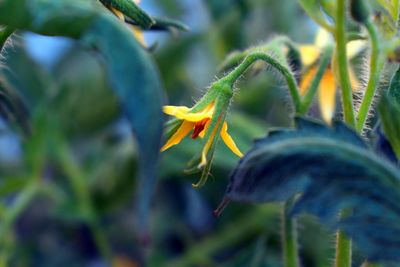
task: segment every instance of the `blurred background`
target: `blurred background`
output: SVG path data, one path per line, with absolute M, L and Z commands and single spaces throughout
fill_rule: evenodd
M 121 114 L 98 59 L 69 39 L 39 36 L 31 33 L 18 32 L 7 46 L 2 59 L 1 70 L 7 82 L 18 90 L 31 115 L 36 130 L 31 141 L 22 142 L 23 131 L 4 120 L 0 120 L 0 216 L 4 229 L 0 229 L 0 256 L 9 260 L 9 266 L 61 267 L 66 266 L 108 266 L 103 259 L 110 251 L 115 266 L 126 267 L 143 266 L 143 253 L 147 256 L 149 266 L 235 266 L 270 267 L 281 266 L 280 219 L 280 205 L 252 205 L 231 203 L 219 219 L 211 214 L 222 198 L 231 172 L 239 159 L 223 145 L 219 144 L 209 180 L 205 187 L 198 191 L 190 186 L 199 179 L 199 174 L 188 175 L 183 172 L 187 163 L 201 148 L 200 142 L 189 139 L 163 153 L 158 185 L 150 216 L 151 242 L 145 249 L 134 230 L 134 206 L 136 162 L 137 154 L 128 125 Z M 297 2 L 292 0 L 142 0 L 141 6 L 151 15 L 164 16 L 181 21 L 190 27 L 190 31 L 181 33 L 153 32 L 144 34 L 148 47 L 155 47 L 153 55 L 160 72 L 168 104 L 191 106 L 218 75 L 218 66 L 230 52 L 261 44 L 278 35 L 287 35 L 298 43 L 312 43 L 316 27 L 300 8 Z M 230 125 L 230 133 L 242 151 L 247 151 L 254 139 L 265 135 L 269 127 L 290 126 L 290 106 L 285 91 L 285 84 L 274 72 L 249 73 L 239 83 L 228 121 Z M 302 266 L 321 267 L 330 265 L 333 258 L 334 236 L 310 217 L 304 216 L 299 219 L 300 250 Z M 32 175 L 40 177 L 50 192 L 41 198 L 35 198 L 18 217 L 8 213 L 9 207 L 21 204 L 16 197 Z M 61 144 L 65 145 L 70 156 L 65 159 L 66 170 L 53 160 L 54 144 L 46 143 L 55 128 L 62 130 Z M 78 181 L 67 178 L 74 173 Z

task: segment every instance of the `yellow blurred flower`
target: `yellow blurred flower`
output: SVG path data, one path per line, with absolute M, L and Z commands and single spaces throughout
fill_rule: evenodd
M 127 26 L 131 28 L 133 33 L 136 38 L 141 44 L 145 46 L 145 41 L 143 33 L 139 27 L 132 25 L 127 24 L 129 25 Z M 123 13 L 113 7 L 109 7 L 109 10 L 115 15 L 122 21 L 125 22 L 125 17 Z M 132 0 L 134 3 L 139 4 L 141 0 Z
M 219 129 L 219 135 L 227 146 L 234 153 L 241 158 L 243 155 L 236 145 L 232 138 L 227 132 L 228 126 L 226 122 L 222 120 L 221 115 L 215 113 L 215 105 L 213 101 L 203 109 L 197 112 L 192 112 L 192 109 L 184 106 L 164 106 L 163 110 L 167 115 L 173 116 L 182 121 L 181 125 L 171 137 L 167 141 L 160 151 L 164 151 L 173 146 L 180 143 L 183 138 L 185 138 L 192 130 L 191 138 L 196 139 L 197 137 L 204 138 L 206 132 L 210 130 L 212 131 L 208 139 L 205 144 L 201 154 L 201 160 L 198 166 L 200 168 L 206 165 L 207 161 L 207 155 L 212 145 L 217 137 L 217 132 Z M 211 130 L 210 126 L 213 116 L 219 116 L 217 123 Z
M 302 63 L 306 70 L 302 74 L 300 85 L 300 91 L 301 97 L 305 95 L 317 72 L 318 68 L 318 61 L 324 48 L 329 44 L 333 43 L 332 38 L 328 32 L 322 29 L 319 29 L 318 33 L 314 44 L 300 45 L 299 48 Z M 334 115 L 335 110 L 336 94 L 337 85 L 335 71 L 335 62 L 333 61 L 330 67 L 328 67 L 323 75 L 318 89 L 319 95 L 319 105 L 322 117 L 327 123 L 330 123 Z M 366 42 L 361 40 L 355 40 L 357 41 L 352 41 L 347 44 L 347 54 L 348 60 L 352 59 L 360 53 L 363 48 L 365 48 Z M 357 92 L 360 88 L 360 83 L 355 74 L 353 69 L 350 66 L 348 70 L 349 74 L 352 90 Z

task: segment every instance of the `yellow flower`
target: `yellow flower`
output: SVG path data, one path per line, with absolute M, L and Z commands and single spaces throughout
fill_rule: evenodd
M 302 74 L 302 78 L 300 84 L 300 95 L 304 96 L 312 82 L 318 69 L 318 65 L 317 63 L 321 56 L 322 51 L 325 46 L 332 42 L 331 37 L 325 30 L 321 29 L 318 33 L 314 44 L 308 45 L 300 45 L 299 48 L 302 63 L 306 70 Z M 322 117 L 327 123 L 330 123 L 334 115 L 335 109 L 335 102 L 337 85 L 334 67 L 334 63 L 332 66 L 328 67 L 323 75 L 318 89 L 319 95 L 319 105 Z M 366 42 L 358 40 L 356 41 L 352 41 L 347 44 L 347 58 L 350 60 L 359 54 L 361 50 L 365 47 Z M 349 66 L 348 70 L 351 86 L 354 91 L 358 91 L 360 88 L 360 83 L 355 74 L 353 69 Z
M 228 133 L 228 125 L 219 114 L 215 114 L 215 105 L 213 101 L 203 109 L 197 112 L 192 112 L 192 109 L 184 106 L 164 106 L 163 110 L 167 115 L 173 116 L 182 121 L 181 125 L 171 137 L 167 141 L 160 151 L 164 151 L 173 146 L 180 143 L 182 139 L 186 137 L 192 131 L 191 138 L 195 139 L 199 137 L 203 139 L 208 130 L 212 131 L 208 139 L 205 144 L 201 154 L 201 160 L 198 166 L 200 168 L 206 165 L 207 161 L 207 155 L 217 136 L 217 132 L 219 129 L 219 134 L 223 141 L 237 156 L 242 157 L 243 155 L 236 145 L 232 138 Z M 213 116 L 219 116 L 216 125 L 210 130 L 210 126 Z

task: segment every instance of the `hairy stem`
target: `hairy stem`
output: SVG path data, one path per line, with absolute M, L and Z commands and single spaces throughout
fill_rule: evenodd
M 344 115 L 344 119 L 346 123 L 355 128 L 356 124 L 354 113 L 352 90 L 349 76 L 348 71 L 348 67 L 346 47 L 347 38 L 346 37 L 346 8 L 347 0 L 337 0 L 336 33 L 335 40 L 336 38 L 336 56 L 339 78 L 340 85 L 342 90 L 342 98 Z
M 337 233 L 336 246 L 335 267 L 351 267 L 352 265 L 352 243 L 351 239 L 349 239 L 341 229 Z M 340 216 L 342 217 L 342 218 L 347 216 L 352 211 L 348 210 L 343 210 Z
M 380 59 L 380 50 L 381 52 L 379 41 L 378 33 L 374 24 L 369 20 L 365 25 L 368 31 L 370 37 L 371 49 L 372 47 L 370 62 L 370 72 L 368 84 L 358 113 L 357 130 L 360 132 L 362 132 L 368 116 L 374 97 L 377 85 L 379 81 L 381 71 L 384 63 Z
M 282 64 L 276 59 L 263 52 L 253 52 L 248 55 L 243 61 L 242 63 L 238 65 L 235 69 L 222 79 L 224 79 L 229 82 L 233 85 L 236 81 L 254 62 L 258 60 L 262 60 L 269 64 L 281 73 L 284 77 L 287 83 L 289 90 L 296 112 L 299 112 L 301 104 L 301 100 L 296 80 L 294 76 L 290 70 Z
M 296 219 L 287 216 L 287 212 L 293 202 L 292 198 L 285 203 L 284 208 L 282 214 L 283 243 L 284 257 L 284 267 L 299 267 L 299 261 L 297 243 Z
M 336 27 L 336 51 L 339 79 L 340 84 L 342 91 L 342 97 L 344 116 L 344 121 L 352 127 L 356 128 L 356 122 L 354 112 L 352 90 L 348 71 L 348 67 L 346 45 L 347 41 L 346 34 L 346 14 L 347 0 L 337 0 Z M 352 258 L 351 257 L 352 251 L 351 242 L 341 230 L 337 232 L 335 265 L 337 267 L 351 267 Z M 346 214 L 342 214 L 344 217 Z

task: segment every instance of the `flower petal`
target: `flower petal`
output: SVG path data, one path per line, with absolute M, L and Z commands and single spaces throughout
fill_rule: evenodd
M 303 65 L 307 66 L 311 65 L 316 62 L 316 61 L 319 57 L 321 53 L 321 49 L 314 45 L 300 45 L 299 48 L 301 59 Z
M 333 43 L 333 39 L 331 34 L 326 30 L 323 28 L 319 28 L 319 29 L 316 35 L 315 40 L 315 45 L 320 48 L 323 48 L 332 43 Z
M 240 157 L 243 157 L 243 155 L 241 151 L 238 148 L 232 138 L 228 133 L 227 130 L 228 130 L 228 126 L 226 122 L 224 122 L 221 130 L 220 133 L 222 139 L 228 148 L 235 154 Z
M 346 44 L 347 53 L 347 57 L 348 59 L 352 59 L 358 55 L 361 51 L 367 47 L 368 42 L 367 42 L 364 40 L 355 40 L 350 42 Z
M 319 90 L 319 103 L 321 114 L 324 120 L 328 123 L 330 123 L 333 117 L 335 109 L 336 86 L 336 85 L 333 72 L 329 69 L 324 73 L 324 74 L 320 83 Z
M 168 105 L 163 107 L 163 112 L 169 115 L 174 116 L 175 116 L 176 113 L 186 113 L 190 111 L 190 108 L 189 108 L 185 106 L 168 106 Z
M 114 15 L 115 14 L 120 20 L 124 21 L 125 19 L 124 14 L 118 10 L 112 7 L 110 9 Z
M 183 138 L 193 129 L 194 125 L 194 123 L 193 122 L 183 121 L 181 126 L 178 129 L 169 139 L 165 145 L 161 148 L 161 152 L 164 151 L 173 146 L 180 143 Z
M 199 133 L 199 137 L 202 138 L 204 138 L 206 131 L 207 131 L 210 124 L 211 120 L 208 120 L 204 127 L 204 129 Z
M 133 33 L 136 38 L 139 42 L 141 44 L 144 46 L 146 46 L 146 44 L 145 40 L 144 35 L 140 28 L 135 26 L 131 26 Z
M 312 67 L 305 73 L 301 79 L 300 86 L 299 88 L 300 92 L 299 92 L 301 96 L 304 96 L 306 93 L 311 84 L 312 81 L 317 71 L 317 67 Z
M 164 113 L 168 114 L 169 115 L 174 116 L 179 119 L 185 120 L 193 122 L 197 122 L 207 118 L 211 118 L 213 114 L 214 110 L 214 105 L 210 104 L 203 110 L 199 112 L 191 113 L 190 111 L 191 109 L 187 107 L 183 106 L 164 106 L 163 109 Z

